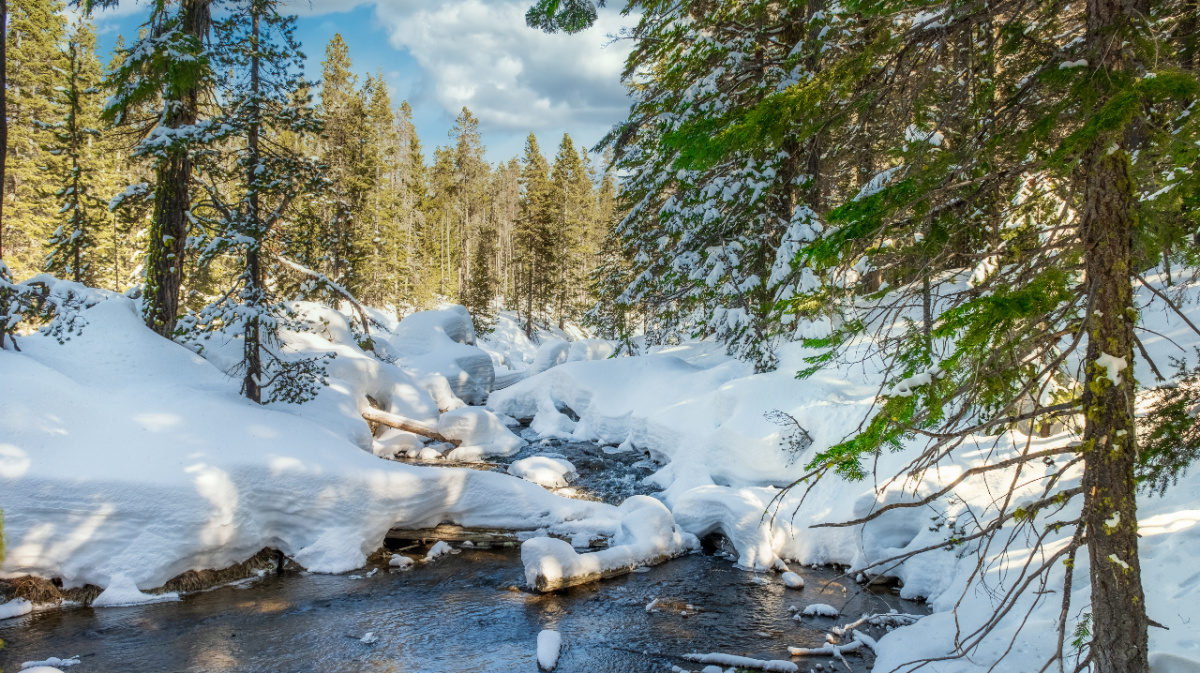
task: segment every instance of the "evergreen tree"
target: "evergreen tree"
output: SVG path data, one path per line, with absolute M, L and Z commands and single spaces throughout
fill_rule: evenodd
M 3 237 L 5 258 L 13 275 L 18 278 L 28 277 L 42 270 L 44 263 L 43 243 L 54 230 L 58 204 L 45 196 L 60 188 L 61 158 L 53 155 L 46 148 L 54 144 L 52 133 L 43 125 L 64 118 L 58 87 L 62 85 L 61 73 L 66 69 L 61 46 L 66 42 L 66 29 L 62 3 L 55 0 L 13 0 L 9 9 L 6 43 L 6 118 L 8 126 L 5 182 L 1 191 L 4 202 Z
M 555 266 L 558 261 L 558 251 L 555 246 L 554 225 L 553 187 L 550 181 L 549 166 L 538 145 L 536 137 L 531 133 L 527 138 L 521 172 L 521 185 L 523 192 L 520 217 L 515 230 L 516 255 L 520 266 L 517 283 L 517 295 L 524 305 L 526 335 L 532 338 L 535 314 L 545 311 L 552 298 L 551 291 Z
M 102 75 L 100 64 L 95 54 L 95 36 L 87 22 L 80 22 L 75 28 L 68 44 L 63 86 L 58 89 L 59 106 L 66 118 L 52 123 L 42 122 L 38 125 L 50 131 L 52 140 L 46 151 L 59 159 L 50 169 L 60 186 L 53 196 L 61 204 L 55 219 L 60 223 L 48 243 L 51 249 L 45 261 L 45 270 L 87 285 L 99 285 L 101 266 L 92 260 L 102 255 L 99 247 L 100 229 L 108 222 L 107 203 L 97 194 L 103 186 L 99 181 L 100 121 L 101 106 L 99 100 Z
M 457 285 L 461 292 L 466 292 L 472 281 L 473 265 L 477 258 L 472 249 L 480 245 L 481 231 L 488 215 L 488 183 L 490 175 L 490 168 L 484 159 L 484 149 L 478 128 L 478 120 L 464 106 L 450 132 L 450 138 L 454 144 L 453 152 L 454 172 L 453 184 L 454 236 L 457 246 L 454 257 L 458 260 L 457 269 Z M 486 278 L 489 272 L 481 269 L 481 277 Z M 491 287 L 490 283 L 485 281 L 485 285 Z
M 335 34 L 326 49 L 320 93 L 324 130 L 320 140 L 321 158 L 333 187 L 332 199 L 317 213 L 324 229 L 324 269 L 328 276 L 353 294 L 358 294 L 367 283 L 367 262 L 372 240 L 372 215 L 380 149 L 369 142 L 370 126 L 368 119 L 369 89 L 358 87 L 347 45 L 340 34 Z
M 212 118 L 210 144 L 229 148 L 233 156 L 205 155 L 205 197 L 193 209 L 201 234 L 193 239 L 202 265 L 210 265 L 218 258 L 232 258 L 236 271 L 232 286 L 181 326 L 193 340 L 212 330 L 239 330 L 243 341 L 242 394 L 255 402 L 273 401 L 302 402 L 314 397 L 324 380 L 324 358 L 289 358 L 282 353 L 281 330 L 302 331 L 305 327 L 277 292 L 279 275 L 297 271 L 320 283 L 328 280 L 282 256 L 282 229 L 287 226 L 292 201 L 323 188 L 318 166 L 280 141 L 281 137 L 316 134 L 321 127 L 309 97 L 298 97 L 296 92 L 309 89 L 302 76 L 304 56 L 294 38 L 294 17 L 280 15 L 276 0 L 244 0 L 215 29 L 219 38 L 213 59 L 224 83 L 223 109 Z
M 1057 650 L 1042 669 L 1063 664 L 1073 632 L 1081 635 L 1078 667 L 1101 673 L 1146 673 L 1148 623 L 1137 549 L 1137 490 L 1166 488 L 1199 452 L 1193 422 L 1181 415 L 1200 400 L 1195 371 L 1184 368 L 1160 389 L 1140 392 L 1132 374 L 1140 319 L 1133 301 L 1135 284 L 1178 314 L 1169 296 L 1142 277 L 1165 260 L 1190 264 L 1197 179 L 1191 168 L 1200 129 L 1190 110 L 1198 94 L 1193 47 L 1194 6 L 1172 2 L 1151 6 L 1104 0 L 1082 4 L 1055 0 L 1004 2 L 744 3 L 635 3 L 644 11 L 629 72 L 645 73 L 631 119 L 615 135 L 620 161 L 634 173 L 625 198 L 632 212 L 618 229 L 632 264 L 626 298 L 653 302 L 655 288 L 676 289 L 703 305 L 707 291 L 678 281 L 723 258 L 737 267 L 756 254 L 758 220 L 738 213 L 757 203 L 781 236 L 768 285 L 788 319 L 827 333 L 806 345 L 824 349 L 803 376 L 828 363 L 877 358 L 887 363 L 888 382 L 871 417 L 843 441 L 812 455 L 802 489 L 829 473 L 863 479 L 882 450 L 912 451 L 904 474 L 879 477 L 916 480 L 953 455 L 993 441 L 1002 430 L 1078 418 L 1077 441 L 999 458 L 987 451 L 971 474 L 1040 474 L 1041 492 L 1018 502 L 1019 478 L 952 544 L 1010 567 L 992 617 L 956 638 L 952 656 L 972 656 L 1002 621 L 1053 594 L 1061 601 Z M 1082 546 L 1088 551 L 1092 599 L 1087 622 L 1073 625 L 1071 570 Z M 927 506 L 954 491 L 951 487 L 833 525 L 861 525 L 893 509 Z M 532 18 L 554 29 L 559 3 L 545 0 Z M 1067 587 L 1049 589 L 1051 570 L 1065 563 Z M 722 245 L 714 254 L 676 244 Z M 1135 419 L 1135 402 L 1148 413 Z
M 116 125 L 132 126 L 143 139 L 134 155 L 151 158 L 154 168 L 153 197 L 143 295 L 143 317 L 150 328 L 169 339 L 174 333 L 179 311 L 192 197 L 193 162 L 200 143 L 208 137 L 202 118 L 201 102 L 213 86 L 206 42 L 211 22 L 210 10 L 211 0 L 182 0 L 178 5 L 156 2 L 143 35 L 126 53 L 121 67 L 110 76 L 114 93 L 105 114 Z M 116 4 L 116 0 L 81 0 L 88 9 Z M 148 109 L 154 113 L 147 117 L 140 116 Z

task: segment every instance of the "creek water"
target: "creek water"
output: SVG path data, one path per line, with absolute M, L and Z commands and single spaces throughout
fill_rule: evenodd
M 806 577 L 805 590 L 785 589 L 776 574 L 759 575 L 736 568 L 726 555 L 711 549 L 622 577 L 543 596 L 524 591 L 519 549 L 466 549 L 405 571 L 378 565 L 352 574 L 331 576 L 286 571 L 187 596 L 178 601 L 122 608 L 77 607 L 44 611 L 0 622 L 0 668 L 15 673 L 23 662 L 79 656 L 82 662 L 68 673 L 259 672 L 467 672 L 536 671 L 536 638 L 541 629 L 556 629 L 564 639 L 558 671 L 565 673 L 637 673 L 704 668 L 679 657 L 690 652 L 721 652 L 768 659 L 788 659 L 787 646 L 817 647 L 829 628 L 870 612 L 924 612 L 924 606 L 897 598 L 889 588 L 869 592 L 831 568 L 793 568 Z M 594 446 L 559 444 L 540 450 L 561 453 L 579 464 L 581 495 L 615 501 L 646 488 L 639 478 L 651 470 L 636 455 L 612 459 Z M 811 603 L 825 603 L 840 609 L 843 617 L 792 619 L 792 613 Z M 796 660 L 802 670 L 833 670 L 830 659 Z M 855 671 L 870 670 L 869 651 L 847 657 Z M 374 643 L 361 641 L 367 633 L 375 633 Z M 407 552 L 421 558 L 420 549 Z

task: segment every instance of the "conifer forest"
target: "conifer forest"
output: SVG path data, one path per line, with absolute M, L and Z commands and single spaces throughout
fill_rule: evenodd
M 0 107 L 0 669 L 17 672 L 408 671 L 1031 673 L 1200 673 L 1200 473 L 1200 114 L 1200 5 L 1192 0 L 370 0 L 0 0 Z

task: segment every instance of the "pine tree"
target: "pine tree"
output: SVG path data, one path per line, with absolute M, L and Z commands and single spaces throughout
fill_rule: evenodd
M 333 187 L 332 197 L 316 214 L 323 228 L 324 270 L 327 275 L 354 295 L 360 293 L 367 281 L 367 258 L 371 245 L 371 208 L 376 187 L 379 148 L 368 142 L 370 131 L 368 120 L 369 90 L 358 87 L 347 45 L 340 34 L 336 34 L 327 47 L 320 92 L 321 112 L 325 125 L 320 143 L 322 163 L 327 166 L 328 177 Z
M 206 43 L 211 22 L 210 7 L 212 0 L 183 0 L 177 5 L 156 2 L 143 36 L 126 52 L 123 64 L 110 78 L 114 93 L 105 114 L 116 125 L 134 127 L 143 138 L 134 155 L 151 158 L 154 166 L 153 199 L 143 295 L 143 317 L 150 328 L 169 339 L 173 335 L 180 310 L 180 296 L 186 259 L 185 250 L 192 199 L 193 162 L 199 139 L 207 137 L 200 104 L 213 85 Z M 82 0 L 87 9 L 113 5 L 117 0 Z M 146 109 L 154 109 L 154 115 L 141 119 Z
M 456 265 L 457 285 L 465 293 L 472 282 L 473 264 L 477 258 L 473 247 L 478 247 L 489 208 L 487 201 L 490 168 L 484 159 L 484 149 L 478 128 L 478 121 L 465 106 L 461 111 L 449 135 L 454 144 L 453 151 L 454 172 L 453 185 L 453 219 L 455 223 L 455 238 L 458 244 L 455 256 L 459 263 Z M 481 269 L 481 277 L 486 278 L 490 271 Z M 486 286 L 491 287 L 490 282 L 484 282 Z
M 553 193 L 548 163 L 541 153 L 535 136 L 531 133 L 527 139 L 521 172 L 521 185 L 523 192 L 520 217 L 515 230 L 516 255 L 519 265 L 517 292 L 519 303 L 523 300 L 526 336 L 532 337 L 535 315 L 544 311 L 550 303 L 554 270 L 558 260 L 558 252 L 555 247 L 554 226 Z
M 60 186 L 53 196 L 61 205 L 55 218 L 60 224 L 47 243 L 51 248 L 45 262 L 45 270 L 87 285 L 99 285 L 101 266 L 93 261 L 103 253 L 99 248 L 100 230 L 108 220 L 107 203 L 98 195 L 102 186 L 99 174 L 100 102 L 102 71 L 95 53 L 95 36 L 87 22 L 80 22 L 75 28 L 68 44 L 63 84 L 58 90 L 59 106 L 66 116 L 60 121 L 38 124 L 51 133 L 52 140 L 46 151 L 59 159 L 50 169 Z
M 4 254 L 12 274 L 18 278 L 28 277 L 42 270 L 44 265 L 44 242 L 54 230 L 58 204 L 45 196 L 57 191 L 61 160 L 45 149 L 54 143 L 52 135 L 43 125 L 65 117 L 57 91 L 62 79 L 60 74 L 65 68 L 62 46 L 66 41 L 65 22 L 61 15 L 63 4 L 54 0 L 14 0 L 9 8 L 6 57 L 6 115 L 8 126 L 5 182 L 1 191 L 5 202 L 3 226 Z
M 209 331 L 239 329 L 243 344 L 242 393 L 253 402 L 278 401 L 301 403 L 313 397 L 324 380 L 324 357 L 288 358 L 282 353 L 281 331 L 303 331 L 306 327 L 278 293 L 280 275 L 299 272 L 315 282 L 328 283 L 325 277 L 282 256 L 284 231 L 293 201 L 323 189 L 318 166 L 280 140 L 319 133 L 320 123 L 309 97 L 296 94 L 309 88 L 302 75 L 304 56 L 294 38 L 295 17 L 279 15 L 276 0 L 245 0 L 217 25 L 214 62 L 225 85 L 222 110 L 212 117 L 210 145 L 229 148 L 233 156 L 205 155 L 205 175 L 213 176 L 202 183 L 205 195 L 193 209 L 201 234 L 193 239 L 201 265 L 208 266 L 221 257 L 232 261 L 236 272 L 233 282 L 217 299 L 180 325 L 193 342 Z

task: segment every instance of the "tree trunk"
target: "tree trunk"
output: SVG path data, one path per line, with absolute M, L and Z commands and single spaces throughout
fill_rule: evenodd
M 1079 169 L 1084 183 L 1079 235 L 1085 251 L 1085 263 L 1092 310 L 1085 327 L 1088 337 L 1083 405 L 1085 424 L 1082 449 L 1084 456 L 1084 506 L 1082 516 L 1090 562 L 1092 629 L 1090 651 L 1096 673 L 1148 673 L 1148 624 L 1138 551 L 1135 467 L 1137 459 L 1133 362 L 1135 310 L 1133 306 L 1133 241 L 1136 225 L 1136 203 L 1126 138 L 1099 137 L 1086 152 Z M 1087 21 L 1089 56 L 1097 87 L 1106 86 L 1108 72 L 1130 67 L 1122 48 L 1130 23 L 1125 0 L 1089 0 Z
M 250 111 L 252 116 L 248 136 L 248 157 L 246 175 L 248 194 L 248 214 L 252 241 L 246 251 L 246 274 L 249 298 L 252 305 L 245 325 L 244 340 L 244 357 L 245 373 L 242 391 L 249 400 L 262 404 L 262 380 L 261 335 L 258 313 L 263 307 L 263 278 L 260 256 L 262 242 L 266 232 L 260 220 L 259 198 L 257 176 L 260 156 L 259 147 L 259 134 L 261 118 L 258 102 L 260 91 L 260 60 L 258 52 L 260 23 L 260 14 L 257 0 L 252 0 L 251 9 L 252 16 L 250 90 L 251 98 L 254 102 Z
M 7 64 L 6 48 L 7 38 L 7 0 L 0 0 L 0 45 L 0 62 L 4 63 L 4 67 L 0 69 L 0 261 L 3 261 L 3 209 L 6 193 L 6 170 L 8 125 L 7 104 L 7 82 L 6 78 Z M 0 330 L 0 348 L 3 347 L 4 332 Z
M 187 151 L 175 150 L 158 167 L 148 253 L 143 309 L 143 315 L 147 325 L 162 336 L 172 338 L 178 314 L 180 289 L 182 284 L 190 198 L 191 158 Z M 183 0 L 181 29 L 203 43 L 210 23 L 209 7 L 210 0 Z M 166 116 L 166 127 L 175 129 L 196 123 L 200 92 L 197 86 L 185 91 Z

